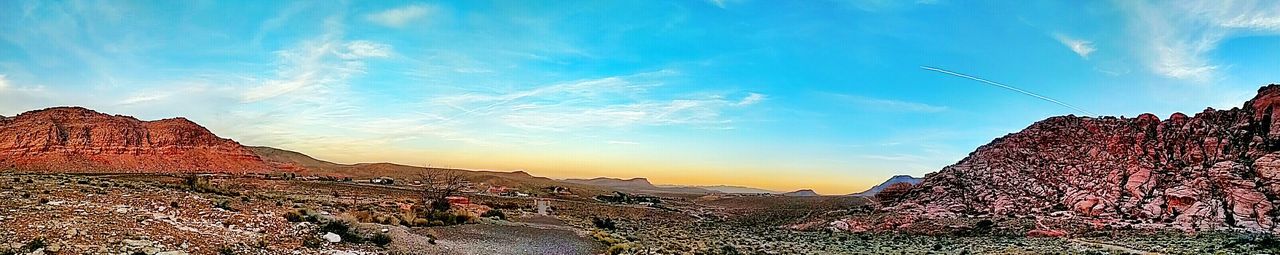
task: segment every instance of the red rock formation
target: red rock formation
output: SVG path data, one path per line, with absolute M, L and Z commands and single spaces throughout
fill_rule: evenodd
M 929 175 L 897 204 L 897 208 L 910 208 L 938 216 L 962 214 L 981 215 L 1045 216 L 1062 214 L 1124 224 L 1154 224 L 1191 230 L 1233 227 L 1275 232 L 1280 213 L 1275 209 L 1280 203 L 1280 120 L 1280 84 L 1260 88 L 1258 95 L 1240 108 L 1225 110 L 1208 109 L 1191 117 L 1178 113 L 1163 121 L 1150 113 L 1133 118 L 1060 116 L 1040 121 L 1019 132 L 1007 135 L 979 148 L 961 161 Z
M 218 137 L 203 127 L 184 118 L 177 118 L 154 121 L 142 121 L 126 116 L 113 116 L 78 107 L 58 107 L 24 113 L 14 117 L 0 117 L 0 168 L 10 168 L 27 171 L 70 173 L 151 173 L 192 172 L 244 173 L 267 172 L 272 168 L 257 156 L 234 141 Z

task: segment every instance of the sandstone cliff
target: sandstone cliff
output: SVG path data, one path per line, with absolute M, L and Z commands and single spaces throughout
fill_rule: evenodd
M 25 171 L 68 173 L 163 173 L 186 172 L 253 173 L 270 171 L 271 167 L 254 154 L 234 141 L 218 137 L 203 127 L 184 118 L 177 118 L 154 121 L 141 121 L 132 117 L 104 114 L 78 107 L 58 107 L 23 113 L 13 117 L 0 117 L 0 169 L 7 168 Z
M 1280 203 L 1280 120 L 1280 84 L 1260 88 L 1257 96 L 1239 108 L 1224 110 L 1207 109 L 1191 117 L 1177 113 L 1164 120 L 1150 113 L 1133 118 L 1060 116 L 1040 121 L 1019 132 L 1007 135 L 979 148 L 961 161 L 929 175 L 896 205 L 901 209 L 916 208 L 936 218 L 959 214 L 1024 216 L 1067 215 L 1115 222 L 1195 229 L 1214 229 L 1232 227 L 1275 232 L 1279 214 L 1276 208 Z

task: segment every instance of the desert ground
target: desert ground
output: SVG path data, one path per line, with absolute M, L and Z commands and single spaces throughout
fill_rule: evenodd
M 846 196 L 794 197 L 755 195 L 666 196 L 662 205 L 611 204 L 587 199 L 549 199 L 551 212 L 545 216 L 536 213 L 533 198 L 467 194 L 473 203 L 505 209 L 506 217 L 477 217 L 460 224 L 443 226 L 421 225 L 386 218 L 417 199 L 414 187 L 313 180 L 280 180 L 256 177 L 212 176 L 207 186 L 194 187 L 177 175 L 38 175 L 7 173 L 0 175 L 0 254 L 1129 254 L 1194 254 L 1217 253 L 1233 254 L 1274 251 L 1277 242 L 1268 235 L 1227 232 L 1194 233 L 1127 230 L 1101 230 L 1068 237 L 1029 237 L 1024 234 L 1035 224 L 1027 219 L 964 219 L 916 224 L 920 231 L 848 233 L 813 224 L 852 215 L 875 218 L 877 213 L 868 199 Z M 990 223 L 975 228 L 983 220 Z

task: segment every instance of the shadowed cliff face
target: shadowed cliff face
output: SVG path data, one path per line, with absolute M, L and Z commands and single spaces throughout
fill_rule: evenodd
M 1240 108 L 1225 110 L 1208 109 L 1191 117 L 1177 112 L 1165 120 L 1147 113 L 1134 118 L 1060 116 L 1040 121 L 1019 132 L 1007 135 L 979 148 L 961 161 L 929 176 L 896 205 L 902 208 L 918 208 L 937 218 L 957 214 L 1044 215 L 1059 211 L 1081 216 L 1132 223 L 1164 224 L 1185 229 L 1207 229 L 1234 227 L 1274 231 L 1278 214 L 1275 208 L 1280 201 L 1280 125 L 1276 120 L 1280 118 L 1280 85 L 1270 85 L 1260 89 L 1258 95 Z
M 218 137 L 203 127 L 183 118 L 168 119 L 155 121 L 141 121 L 131 117 L 107 115 L 83 108 L 61 107 L 29 112 L 0 120 L 0 168 L 13 168 L 26 171 L 61 172 L 111 173 L 130 172 L 214 172 L 237 173 L 265 172 L 271 169 L 266 163 L 234 141 Z

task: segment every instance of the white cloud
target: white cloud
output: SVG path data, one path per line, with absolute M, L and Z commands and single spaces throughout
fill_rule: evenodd
M 4 74 L 0 74 L 0 91 L 3 91 L 7 89 L 10 85 L 9 86 L 9 81 L 7 80 L 7 76 Z
M 1055 33 L 1054 36 L 1058 41 L 1083 58 L 1088 59 L 1089 55 L 1097 49 L 1093 46 L 1093 42 L 1079 39 L 1075 39 L 1059 33 Z
M 1280 5 L 1265 1 L 1163 2 L 1148 3 L 1137 1 L 1120 1 L 1125 10 L 1130 12 L 1130 27 L 1134 41 L 1140 43 L 1133 48 L 1144 53 L 1146 65 L 1154 73 L 1171 78 L 1201 82 L 1211 81 L 1220 67 L 1209 60 L 1208 56 L 1223 41 L 1237 36 L 1264 34 L 1272 35 L 1280 34 Z
M 750 93 L 735 105 L 742 106 L 747 106 L 756 104 L 766 99 L 765 95 L 757 93 Z
M 866 97 L 857 95 L 839 94 L 827 94 L 841 102 L 851 104 L 855 106 L 871 110 L 888 111 L 923 112 L 932 113 L 946 111 L 948 108 L 944 106 L 937 106 L 923 103 L 886 99 Z
M 146 94 L 137 94 L 124 99 L 117 103 L 119 105 L 134 105 L 143 103 L 152 102 L 158 101 L 169 97 L 172 94 L 162 93 L 150 93 Z
M 384 11 L 368 15 L 366 18 L 370 21 L 384 26 L 400 28 L 416 20 L 423 18 L 432 13 L 435 12 L 435 8 L 431 6 L 418 4 L 420 5 L 411 5 Z
M 337 53 L 340 58 L 351 60 L 352 59 L 375 58 L 382 58 L 389 57 L 392 53 L 392 49 L 390 45 L 363 40 L 358 40 L 356 41 L 349 42 L 344 45 L 345 50 Z

